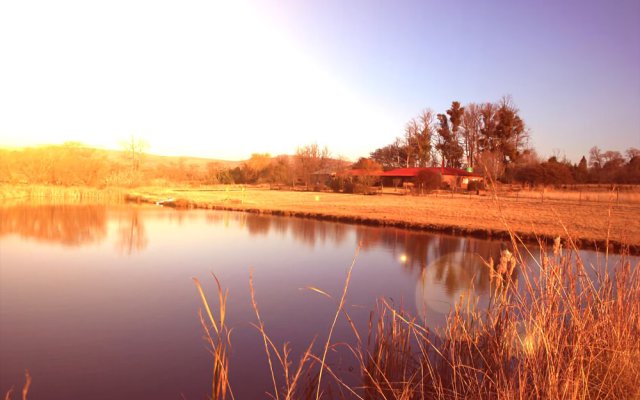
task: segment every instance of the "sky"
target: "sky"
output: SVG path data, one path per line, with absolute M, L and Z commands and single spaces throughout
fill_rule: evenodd
M 293 154 L 296 147 L 314 143 L 328 147 L 332 154 L 354 160 L 402 136 L 405 124 L 427 107 L 443 113 L 455 99 L 461 103 L 495 101 L 510 94 L 530 130 L 532 146 L 543 156 L 560 155 L 576 161 L 594 145 L 608 151 L 640 146 L 640 0 L 600 1 L 451 1 L 303 0 L 165 1 L 161 0 L 57 1 L 0 1 L 0 146 L 16 147 L 77 141 L 93 146 L 116 149 L 131 135 L 146 140 L 149 153 L 237 160 L 249 158 L 252 153 Z

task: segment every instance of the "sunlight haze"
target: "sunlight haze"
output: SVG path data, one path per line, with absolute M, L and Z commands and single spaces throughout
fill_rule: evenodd
M 188 3 L 150 2 L 110 2 L 99 5 L 80 2 L 42 3 L 31 7 L 23 3 L 4 4 L 0 19 L 1 49 L 14 61 L 2 66 L 0 106 L 4 111 L 0 127 L 0 144 L 14 146 L 75 141 L 108 148 L 118 148 L 119 141 L 133 134 L 150 142 L 149 152 L 173 155 L 193 155 L 232 159 L 248 158 L 253 152 L 293 153 L 296 147 L 313 142 L 331 146 L 333 152 L 352 157 L 370 152 L 371 143 L 360 139 L 355 133 L 364 131 L 380 138 L 390 137 L 402 120 L 394 121 L 374 104 L 370 104 L 325 70 L 269 21 L 241 2 L 194 2 Z
M 3 2 L 0 6 L 0 146 L 24 146 L 79 141 L 88 145 L 117 149 L 121 140 L 133 134 L 149 142 L 149 152 L 170 155 L 188 155 L 228 159 L 247 159 L 252 153 L 293 154 L 296 147 L 314 143 L 329 147 L 333 155 L 356 159 L 402 136 L 406 122 L 427 107 L 443 113 L 455 99 L 462 103 L 496 101 L 503 95 L 512 96 L 531 133 L 531 144 L 541 155 L 564 154 L 576 161 L 593 146 L 616 150 L 640 146 L 640 48 L 640 3 L 633 1 L 610 2 L 542 2 L 538 5 L 497 1 L 457 3 L 410 1 L 397 2 L 199 1 L 176 2 L 139 0 L 99 2 L 73 1 L 33 1 Z

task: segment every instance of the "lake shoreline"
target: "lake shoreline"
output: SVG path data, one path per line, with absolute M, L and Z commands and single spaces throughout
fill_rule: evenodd
M 343 223 L 396 228 L 494 240 L 511 240 L 511 232 L 526 244 L 537 244 L 541 240 L 551 244 L 556 237 L 571 238 L 576 248 L 604 251 L 608 245 L 610 251 L 640 254 L 640 224 L 630 223 L 640 216 L 640 202 L 580 202 L 565 200 L 543 200 L 494 197 L 489 193 L 480 194 L 460 193 L 455 194 L 439 193 L 422 196 L 412 196 L 389 192 L 372 196 L 323 192 L 272 190 L 264 188 L 247 188 L 239 186 L 223 186 L 202 188 L 182 187 L 103 188 L 18 185 L 2 185 L 0 189 L 0 204 L 38 200 L 47 200 L 79 202 L 127 202 L 157 204 L 183 209 L 194 208 L 313 219 Z
M 452 223 L 427 223 L 419 221 L 413 221 L 407 218 L 391 218 L 367 215 L 362 214 L 353 209 L 341 212 L 300 210 L 300 204 L 292 202 L 289 207 L 261 205 L 253 204 L 249 201 L 245 202 L 234 199 L 226 199 L 222 201 L 195 199 L 188 195 L 171 199 L 160 194 L 131 192 L 125 195 L 126 202 L 154 204 L 181 209 L 203 209 L 223 211 L 243 212 L 252 214 L 303 218 L 334 222 L 381 227 L 386 227 L 470 237 L 487 240 L 511 241 L 512 233 L 523 243 L 536 245 L 542 242 L 553 243 L 554 239 L 559 236 L 566 240 L 567 235 L 560 232 L 552 234 L 520 230 L 509 230 L 498 226 L 486 227 L 462 226 Z M 620 253 L 627 251 L 632 255 L 640 255 L 640 244 L 632 244 L 613 239 L 586 237 L 573 235 L 571 246 L 568 242 L 565 247 L 602 251 L 608 246 L 610 251 Z M 326 193 L 302 192 L 315 198 L 326 195 Z M 294 197 L 297 192 L 290 192 Z M 363 196 L 359 197 L 377 197 L 375 196 Z M 349 196 L 343 194 L 337 196 Z

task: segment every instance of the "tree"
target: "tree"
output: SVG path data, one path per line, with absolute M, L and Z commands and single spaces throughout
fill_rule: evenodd
M 603 164 L 604 164 L 603 159 L 603 155 L 600 149 L 596 146 L 593 146 L 589 151 L 589 167 L 593 169 L 595 168 L 597 169 L 602 168 Z
M 145 152 L 149 146 L 148 143 L 144 139 L 138 138 L 132 133 L 129 138 L 126 140 L 121 141 L 121 148 L 123 149 L 126 158 L 132 171 L 136 172 L 140 170 Z
M 329 157 L 329 151 L 327 147 L 321 148 L 316 144 L 313 144 L 297 148 L 295 157 L 296 163 L 296 169 L 298 177 L 302 180 L 307 188 L 311 182 L 311 177 L 313 173 L 324 168 L 327 164 Z
M 268 181 L 271 183 L 294 184 L 293 183 L 295 179 L 295 175 L 291 164 L 290 157 L 285 155 L 281 155 L 272 160 L 270 168 L 270 173 L 268 176 Z
M 588 179 L 588 165 L 585 156 L 583 156 L 580 160 L 580 161 L 577 165 L 574 170 L 574 180 L 579 183 L 586 183 Z
M 357 162 L 352 165 L 352 169 L 361 169 L 369 171 L 380 171 L 383 169 L 381 165 L 374 160 L 370 158 L 360 157 Z
M 271 163 L 271 158 L 270 154 L 266 153 L 253 153 L 250 159 L 243 163 L 242 167 L 244 170 L 244 178 L 246 183 L 255 183 L 259 182 L 264 179 L 268 172 L 267 170 Z
M 546 185 L 556 185 L 572 183 L 573 179 L 570 166 L 563 162 L 558 162 L 556 157 L 551 157 L 548 161 L 541 164 L 542 170 L 542 182 Z
M 501 152 L 497 151 L 484 151 L 479 154 L 478 164 L 484 174 L 494 182 L 496 182 L 499 178 L 503 176 L 505 169 L 504 158 Z
M 465 106 L 462 118 L 463 136 L 462 134 L 464 152 L 467 164 L 470 167 L 475 167 L 477 163 L 477 159 L 478 143 L 482 126 L 482 121 L 481 106 L 475 103 L 471 103 Z
M 488 151 L 495 155 L 500 154 L 503 159 L 502 161 L 505 165 L 512 162 L 515 162 L 525 149 L 528 141 L 528 132 L 525 124 L 519 115 L 519 110 L 514 106 L 510 97 L 504 96 L 498 104 L 485 103 L 481 108 L 482 127 L 480 131 L 479 146 L 481 151 L 485 152 Z
M 632 147 L 629 147 L 625 152 L 626 157 L 628 162 L 629 162 L 634 158 L 636 157 L 640 157 L 640 149 Z
M 438 114 L 437 119 L 439 124 L 436 131 L 438 135 L 438 142 L 435 147 L 440 151 L 442 165 L 445 167 L 460 167 L 460 161 L 463 155 L 463 150 L 457 139 L 457 130 L 459 126 L 459 119 L 461 115 L 453 104 L 451 109 L 447 112 L 454 110 L 453 112 L 457 123 L 455 133 L 450 127 L 446 114 Z M 459 102 L 453 102 L 457 104 L 459 108 Z
M 352 165 L 352 169 L 357 169 L 364 170 L 364 174 L 363 174 L 358 177 L 358 181 L 364 186 L 364 190 L 367 191 L 369 187 L 373 185 L 378 178 L 378 172 L 382 171 L 382 166 L 373 160 L 367 158 L 361 157 L 357 162 Z
M 434 128 L 433 126 L 434 120 L 433 110 L 429 109 L 424 109 L 419 117 L 419 123 L 415 141 L 416 147 L 416 165 L 419 167 L 427 167 L 429 162 L 431 161 L 432 143 Z
M 418 137 L 420 129 L 419 125 L 415 118 L 413 118 L 405 125 L 404 146 L 406 159 L 405 157 L 405 166 L 407 168 L 416 164 L 418 149 L 417 137 Z
M 381 148 L 377 149 L 370 154 L 370 158 L 383 166 L 383 168 L 400 168 L 404 166 L 405 154 L 406 151 L 398 137 L 393 143 Z

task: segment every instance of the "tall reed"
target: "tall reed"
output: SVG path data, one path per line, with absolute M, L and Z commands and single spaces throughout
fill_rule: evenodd
M 230 337 L 231 332 L 225 323 L 226 309 L 226 303 L 228 295 L 228 290 L 224 291 L 217 277 L 212 274 L 216 282 L 218 298 L 219 301 L 218 306 L 219 313 L 217 318 L 215 318 L 210 307 L 201 285 L 197 278 L 193 278 L 194 282 L 199 293 L 208 318 L 208 322 L 204 317 L 200 308 L 199 313 L 200 321 L 205 333 L 205 338 L 209 345 L 212 356 L 214 361 L 212 371 L 212 389 L 211 400 L 225 400 L 228 393 L 231 399 L 235 399 L 229 383 L 229 365 L 228 350 L 231 344 Z

